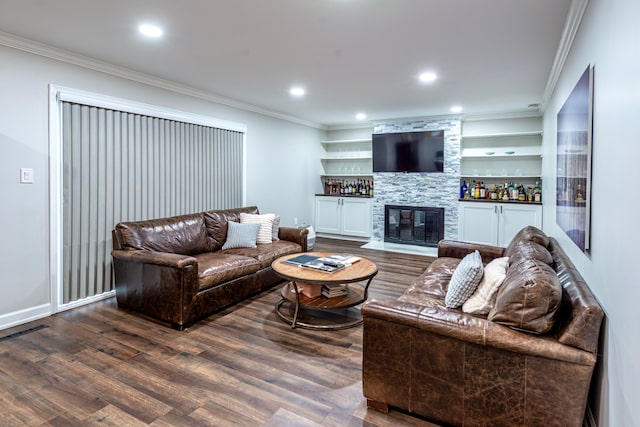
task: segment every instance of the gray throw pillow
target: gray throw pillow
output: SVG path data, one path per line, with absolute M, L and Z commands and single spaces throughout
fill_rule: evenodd
M 277 241 L 279 240 L 279 229 L 280 219 L 280 215 L 276 215 L 273 221 L 272 230 L 272 240 Z
M 445 305 L 449 308 L 457 308 L 463 305 L 475 291 L 483 275 L 483 266 L 481 257 L 479 251 L 476 250 L 463 258 L 454 271 L 445 296 Z
M 258 223 L 246 223 L 242 224 L 236 222 L 228 221 L 227 237 L 222 249 L 247 248 L 256 248 L 256 240 L 260 226 Z

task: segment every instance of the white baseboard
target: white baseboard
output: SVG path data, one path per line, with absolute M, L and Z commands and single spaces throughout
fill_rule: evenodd
M 372 241 L 362 246 L 362 248 L 369 249 L 410 254 L 429 256 L 433 257 L 437 257 L 438 249 L 437 247 L 431 247 L 412 245 L 391 243 L 387 242 L 379 241 Z
M 42 305 L 2 315 L 0 315 L 0 330 L 6 329 L 46 317 L 54 314 L 52 304 L 48 303 Z M 101 294 L 74 301 L 70 303 L 59 305 L 57 312 L 61 312 L 112 297 L 115 295 L 115 289 Z
M 52 314 L 52 308 L 50 303 L 49 303 L 38 306 L 32 307 L 25 309 L 2 315 L 0 315 L 0 330 L 12 327 L 49 316 Z
M 70 303 L 62 304 L 58 306 L 58 312 L 69 310 L 75 308 L 95 302 L 110 298 L 115 296 L 115 290 L 110 291 L 82 299 L 76 300 Z

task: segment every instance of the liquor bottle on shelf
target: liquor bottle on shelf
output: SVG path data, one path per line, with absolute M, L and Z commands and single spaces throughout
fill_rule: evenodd
M 479 198 L 481 199 L 485 199 L 486 197 L 486 189 L 483 181 L 481 181 L 479 185 L 480 185 L 479 194 Z
M 510 193 L 509 190 L 508 183 L 505 182 L 502 194 L 502 200 L 507 201 L 508 201 L 510 197 L 509 194 Z
M 540 202 L 541 200 L 541 190 L 539 186 L 539 182 L 538 184 L 537 180 L 533 189 L 533 198 L 535 202 Z
M 463 199 L 464 199 L 467 191 L 468 186 L 467 188 L 466 180 L 463 180 L 463 183 L 460 188 L 460 198 Z

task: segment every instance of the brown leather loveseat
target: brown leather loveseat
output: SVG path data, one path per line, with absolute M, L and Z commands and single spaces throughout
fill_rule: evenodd
M 114 264 L 116 295 L 118 306 L 131 309 L 151 317 L 168 323 L 176 329 L 183 329 L 214 312 L 273 286 L 282 280 L 272 271 L 271 264 L 274 259 L 287 254 L 306 251 L 308 230 L 304 228 L 279 227 L 278 239 L 268 244 L 258 244 L 253 248 L 246 247 L 221 250 L 227 237 L 228 221 L 239 222 L 241 213 L 258 215 L 258 208 L 254 206 L 235 209 L 217 210 L 154 220 L 118 223 L 113 231 L 113 247 L 112 255 Z
M 599 335 L 603 312 L 581 276 L 555 240 L 536 228 L 527 227 L 516 236 L 507 248 L 441 240 L 438 249 L 438 257 L 399 299 L 373 299 L 363 305 L 363 391 L 369 407 L 386 411 L 390 405 L 448 425 L 471 426 L 582 426 L 593 369 L 597 358 Z M 506 275 L 495 295 L 495 302 L 488 315 L 470 314 L 459 308 L 447 308 L 445 301 L 450 280 L 461 259 L 478 249 L 484 265 L 497 258 L 509 256 L 505 263 Z

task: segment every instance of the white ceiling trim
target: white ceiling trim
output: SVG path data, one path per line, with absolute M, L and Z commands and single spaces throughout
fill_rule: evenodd
M 85 68 L 123 78 L 184 95 L 235 108 L 319 129 L 326 130 L 327 126 L 322 124 L 302 119 L 292 116 L 272 111 L 250 104 L 222 97 L 167 80 L 114 65 L 38 42 L 23 38 L 4 32 L 0 32 L 0 44 L 12 48 Z
M 567 58 L 583 17 L 585 11 L 588 4 L 588 0 L 572 0 L 558 48 L 544 93 L 541 107 L 541 111 L 544 111 L 555 89 L 557 82 L 564 67 Z

